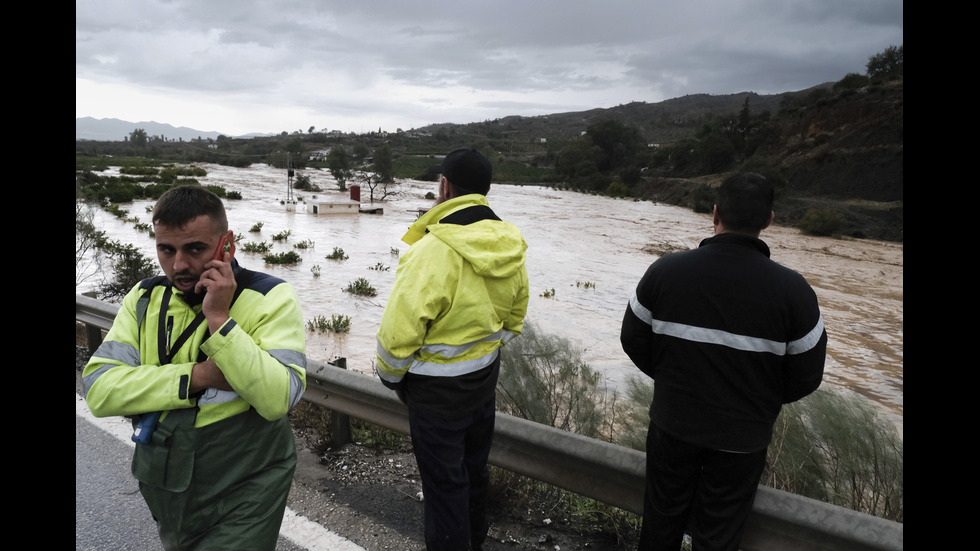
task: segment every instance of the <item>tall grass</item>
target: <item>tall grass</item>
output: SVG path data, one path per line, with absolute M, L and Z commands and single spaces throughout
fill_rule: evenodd
M 599 373 L 582 361 L 574 346 L 567 340 L 556 336 L 540 333 L 532 323 L 525 323 L 523 333 L 501 350 L 501 374 L 497 389 L 497 404 L 498 410 L 526 419 L 590 437 L 612 440 L 616 423 L 615 408 L 617 393 L 608 389 Z
M 769 465 L 761 483 L 775 488 L 900 522 L 903 518 L 903 442 L 894 425 L 878 415 L 868 400 L 856 395 L 819 390 L 801 401 L 785 406 L 776 423 L 773 441 L 769 449 Z M 497 392 L 498 411 L 643 451 L 649 422 L 648 410 L 653 396 L 653 385 L 644 375 L 629 378 L 621 394 L 610 390 L 602 376 L 585 363 L 568 340 L 539 332 L 532 323 L 526 322 L 523 334 L 501 350 L 501 374 Z M 592 536 L 604 537 L 626 547 L 635 546 L 640 524 L 640 516 L 500 468 L 492 467 L 491 506 L 494 514 L 539 522 L 546 517 Z M 404 444 L 405 438 L 374 426 L 382 434 L 374 439 L 391 447 Z
M 542 333 L 531 323 L 525 322 L 522 334 L 501 349 L 501 373 L 497 388 L 497 407 L 499 411 L 589 437 L 609 441 L 616 439 L 621 418 L 626 412 L 616 392 L 609 389 L 604 378 L 581 359 L 575 347 L 567 339 Z M 640 520 L 638 516 L 604 503 L 495 467 L 492 471 L 493 488 L 492 503 L 497 513 L 537 521 L 547 517 L 560 522 L 571 529 L 604 537 L 619 545 L 635 545 Z M 540 518 L 525 518 L 532 512 Z
M 762 483 L 772 487 L 903 523 L 904 481 L 904 442 L 893 423 L 880 417 L 869 401 L 859 395 L 841 393 L 820 389 L 802 400 L 784 407 L 776 423 L 773 441 L 770 446 L 768 456 L 769 468 Z
M 768 451 L 768 466 L 761 483 L 771 487 L 899 522 L 903 521 L 903 441 L 894 424 L 880 415 L 867 399 L 857 394 L 819 389 L 803 400 L 784 406 L 774 428 L 774 437 Z M 501 377 L 498 386 L 498 409 L 516 416 L 643 451 L 649 423 L 649 407 L 653 397 L 653 382 L 641 374 L 628 379 L 622 393 L 611 391 L 599 374 L 588 366 L 567 340 L 551 335 L 542 334 L 530 323 L 526 323 L 523 334 L 502 349 Z
M 833 391 L 821 388 L 799 401 L 784 406 L 774 426 L 774 437 L 768 449 L 767 468 L 760 483 L 770 487 L 899 522 L 903 522 L 903 465 L 904 443 L 894 424 L 880 415 L 866 398 L 856 394 Z M 649 422 L 648 410 L 653 396 L 653 384 L 643 377 L 630 378 L 627 385 L 625 414 L 621 416 L 624 424 L 617 443 L 643 451 Z

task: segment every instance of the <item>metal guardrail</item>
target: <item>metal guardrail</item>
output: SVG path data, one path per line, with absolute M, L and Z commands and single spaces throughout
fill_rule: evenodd
M 641 515 L 645 475 L 645 453 L 586 437 L 498 412 L 490 462 L 497 466 L 597 500 Z M 904 548 L 902 524 L 760 485 L 741 547 L 743 551 L 899 551 Z M 313 404 L 405 434 L 409 433 L 407 408 L 374 377 L 345 370 L 330 364 L 307 360 L 307 389 L 303 399 Z M 76 295 L 76 320 L 98 330 L 110 328 L 118 307 L 81 295 Z M 89 347 L 94 350 L 97 345 L 90 334 Z

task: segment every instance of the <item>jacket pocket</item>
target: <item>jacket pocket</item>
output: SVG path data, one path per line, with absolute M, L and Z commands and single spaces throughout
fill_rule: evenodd
M 184 410 L 175 410 L 168 412 L 156 429 L 150 442 L 136 445 L 132 466 L 132 474 L 138 481 L 151 487 L 171 492 L 184 492 L 189 486 L 193 475 L 195 451 L 195 438 L 194 419 L 196 415 L 196 407 Z

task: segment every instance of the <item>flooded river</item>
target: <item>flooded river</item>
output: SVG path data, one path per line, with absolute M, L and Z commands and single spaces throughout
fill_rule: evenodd
M 532 293 L 527 320 L 544 332 L 566 338 L 586 363 L 604 375 L 611 388 L 619 388 L 627 378 L 639 373 L 619 346 L 619 328 L 628 299 L 647 266 L 666 251 L 693 248 L 712 233 L 711 216 L 672 206 L 600 197 L 542 187 L 494 185 L 487 199 L 500 217 L 519 225 L 529 246 L 527 265 Z M 303 261 L 291 266 L 266 265 L 260 254 L 244 253 L 240 245 L 236 257 L 243 266 L 272 273 L 289 281 L 298 289 L 306 321 L 319 316 L 346 315 L 352 320 L 349 334 L 307 332 L 308 357 L 324 362 L 346 357 L 348 369 L 373 375 L 375 335 L 394 277 L 399 256 L 408 246 L 399 239 L 421 209 L 433 205 L 425 196 L 436 184 L 409 180 L 396 185 L 397 194 L 371 206 L 367 187 L 361 188 L 361 204 L 384 209 L 379 214 L 322 214 L 331 208 L 312 208 L 316 203 L 350 198 L 339 192 L 327 171 L 304 171 L 324 192 L 292 192 L 298 202 L 293 208 L 282 203 L 287 197 L 287 171 L 263 165 L 240 168 L 204 164 L 207 175 L 198 181 L 241 193 L 243 200 L 226 200 L 230 226 L 240 242 L 272 242 L 274 253 L 295 250 Z M 903 243 L 813 237 L 776 225 L 761 235 L 771 248 L 773 259 L 803 274 L 816 291 L 829 336 L 825 384 L 864 395 L 903 428 Z M 149 258 L 156 259 L 152 237 L 134 225 L 99 211 L 96 222 L 112 239 L 137 245 Z M 151 200 L 120 205 L 142 223 L 150 223 Z M 354 296 L 343 289 L 363 277 L 378 291 L 375 297 Z M 335 248 L 343 249 L 346 260 L 327 260 Z M 76 289 L 81 293 L 99 282 L 91 277 Z M 289 231 L 286 241 L 272 241 L 272 236 Z M 302 241 L 314 245 L 310 249 L 293 248 Z M 263 223 L 260 233 L 249 231 L 258 221 Z

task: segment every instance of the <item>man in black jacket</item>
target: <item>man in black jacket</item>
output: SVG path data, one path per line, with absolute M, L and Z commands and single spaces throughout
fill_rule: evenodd
M 827 339 L 815 294 L 803 277 L 769 259 L 769 247 L 757 236 L 773 221 L 773 188 L 762 176 L 745 173 L 731 177 L 720 186 L 714 212 L 715 236 L 702 241 L 697 249 L 663 256 L 647 268 L 625 313 L 621 334 L 623 348 L 640 370 L 655 380 L 647 444 L 647 476 L 640 550 L 678 550 L 685 531 L 691 535 L 695 549 L 737 550 L 764 466 L 773 426 L 783 404 L 798 400 L 816 390 L 822 379 Z

